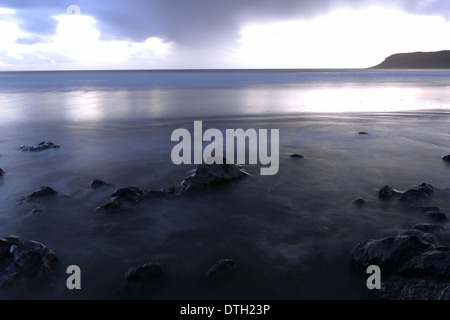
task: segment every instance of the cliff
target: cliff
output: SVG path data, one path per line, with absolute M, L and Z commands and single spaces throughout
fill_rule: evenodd
M 388 57 L 381 63 L 371 68 L 387 69 L 390 68 L 395 68 L 422 69 L 445 69 L 450 68 L 450 50 L 443 50 L 445 51 L 429 52 L 425 52 L 403 53 L 394 54 Z

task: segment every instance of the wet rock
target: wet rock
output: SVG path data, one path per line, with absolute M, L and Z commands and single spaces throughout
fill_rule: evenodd
M 438 235 L 444 232 L 445 231 L 445 227 L 442 226 L 437 224 L 423 223 L 419 223 L 412 226 L 412 229 L 418 230 L 423 232 L 424 233 L 429 233 L 434 235 Z
M 426 183 L 422 183 L 419 187 L 415 187 L 408 190 L 400 195 L 399 200 L 412 202 L 414 203 L 419 202 L 426 198 L 430 197 L 433 193 L 435 188 L 431 185 Z
M 359 197 L 355 199 L 354 198 L 353 203 L 356 205 L 363 205 L 366 201 L 363 197 Z
M 209 185 L 236 179 L 241 177 L 248 176 L 248 174 L 241 166 L 233 164 L 214 164 L 201 164 L 197 166 L 197 168 L 189 172 L 187 176 L 181 181 L 179 185 L 175 187 L 178 194 L 182 193 L 188 190 L 200 188 Z
M 22 287 L 40 289 L 52 279 L 58 260 L 55 252 L 40 243 L 32 240 L 22 241 L 18 236 L 10 236 L 8 237 L 0 238 L 0 288 L 17 288 Z
M 5 173 L 0 167 L 0 176 L 3 176 Z
M 422 204 L 434 194 L 434 188 L 431 184 L 423 183 L 417 187 L 413 187 L 405 191 L 399 191 L 394 189 L 388 185 L 385 186 L 379 190 L 378 195 L 379 199 L 387 200 L 393 198 L 394 196 L 398 196 L 397 199 L 401 201 L 407 202 L 414 206 L 418 206 L 419 208 L 423 208 L 427 207 Z
M 433 211 L 440 211 L 440 208 L 436 206 L 421 206 L 422 207 L 418 208 L 424 212 Z
M 99 179 L 94 179 L 88 183 L 89 188 L 91 188 L 95 189 L 107 186 L 112 186 L 112 184 L 106 182 Z
M 444 161 L 450 162 L 450 155 L 447 155 L 442 158 Z
M 297 154 L 291 154 L 290 157 L 293 158 L 302 159 L 305 157 L 303 155 Z
M 364 275 L 369 265 L 376 265 L 380 267 L 382 274 L 382 288 L 378 290 L 369 290 L 375 297 L 384 299 L 403 300 L 421 300 L 438 299 L 450 283 L 450 248 L 442 244 L 434 234 L 420 231 L 420 229 L 436 232 L 442 228 L 427 224 L 420 224 L 395 236 L 379 239 L 370 239 L 360 242 L 352 249 L 351 256 L 352 264 Z
M 384 200 L 392 198 L 395 195 L 402 193 L 394 189 L 391 186 L 387 185 L 383 186 L 378 192 L 378 196 L 379 198 Z
M 33 192 L 29 195 L 25 197 L 24 195 L 21 200 L 23 202 L 35 201 L 34 200 L 45 198 L 59 196 L 60 194 L 53 189 L 47 186 L 43 186 Z
M 23 145 L 19 148 L 23 151 L 28 151 L 33 152 L 44 151 L 44 150 L 60 148 L 60 146 L 55 144 L 52 142 L 40 142 L 40 143 L 34 146 L 27 146 Z
M 438 211 L 427 211 L 426 213 L 427 217 L 433 220 L 439 221 L 443 221 L 447 219 L 447 215 L 445 213 Z
M 229 259 L 219 259 L 216 264 L 207 271 L 205 275 L 205 278 L 211 280 L 216 280 L 221 279 L 228 276 L 234 272 L 236 267 L 236 266 L 233 260 Z
M 359 135 L 367 135 L 370 133 L 363 131 L 358 132 Z
M 127 282 L 132 282 L 142 284 L 146 284 L 151 280 L 164 274 L 162 266 L 157 262 L 151 262 L 136 268 L 131 266 L 127 271 L 124 276 Z

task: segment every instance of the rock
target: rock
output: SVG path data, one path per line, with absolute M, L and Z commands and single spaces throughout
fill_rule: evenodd
M 23 145 L 19 148 L 23 151 L 27 151 L 34 152 L 41 151 L 49 149 L 53 149 L 60 148 L 60 146 L 55 144 L 52 142 L 41 142 L 37 145 L 33 146 L 27 146 Z
M 365 203 L 366 201 L 363 197 L 359 197 L 355 199 L 354 198 L 353 203 L 356 205 L 361 205 Z
M 96 208 L 96 211 L 100 210 L 113 211 L 126 210 L 135 207 L 142 202 L 150 198 L 159 197 L 165 197 L 169 195 L 173 192 L 173 188 L 165 189 L 158 191 L 151 191 L 140 188 L 134 187 L 126 187 L 115 190 L 111 196 L 111 201 L 103 205 Z
M 447 155 L 442 158 L 444 161 L 450 162 L 450 155 Z
M 234 261 L 230 259 L 221 259 L 217 261 L 217 263 L 206 272 L 205 277 L 207 279 L 214 280 L 223 278 L 227 276 L 228 276 L 234 272 L 236 267 Z
M 422 183 L 419 187 L 415 187 L 408 190 L 400 195 L 399 200 L 412 202 L 415 203 L 419 202 L 428 197 L 432 195 L 434 191 L 434 187 L 431 185 L 426 183 Z
M 248 176 L 248 174 L 241 166 L 233 164 L 214 164 L 201 164 L 197 166 L 197 168 L 189 172 L 187 176 L 181 181 L 179 185 L 174 187 L 178 195 L 188 190 L 200 188 L 204 186 L 236 179 L 241 177 Z
M 32 240 L 23 241 L 19 238 L 15 236 L 8 236 L 10 237 L 0 238 L 0 289 L 24 287 L 28 288 L 33 287 L 41 291 L 43 285 L 48 284 L 54 274 L 58 259 L 54 251 L 40 243 Z
M 137 282 L 141 284 L 146 284 L 150 280 L 160 276 L 164 274 L 162 267 L 158 262 L 151 262 L 137 268 L 131 267 L 128 269 L 124 276 L 127 282 Z
M 29 195 L 25 197 L 22 197 L 21 201 L 24 202 L 34 201 L 35 200 L 45 198 L 52 197 L 60 195 L 60 194 L 51 188 L 47 186 L 43 186 L 33 192 Z
M 411 188 L 404 192 L 400 191 L 394 189 L 388 185 L 386 185 L 378 191 L 378 198 L 385 200 L 390 199 L 394 196 L 398 196 L 398 200 L 407 202 L 415 206 L 419 206 L 419 208 L 425 208 L 427 207 L 422 205 L 424 201 L 430 198 L 434 193 L 434 187 L 431 185 L 423 182 L 420 186 Z
M 429 233 L 434 235 L 438 235 L 443 233 L 445 230 L 445 228 L 443 226 L 435 224 L 423 223 L 419 223 L 412 226 L 412 229 L 418 230 L 423 232 L 424 233 Z
M 3 176 L 5 173 L 0 167 L 0 176 Z
M 106 186 L 111 186 L 113 185 L 99 179 L 95 179 L 91 181 L 88 184 L 89 187 L 95 189 Z
M 366 135 L 370 134 L 367 132 L 361 131 L 357 133 L 360 135 Z
M 293 158 L 303 159 L 305 157 L 303 155 L 297 154 L 293 154 L 289 156 Z
M 426 213 L 428 217 L 429 218 L 433 220 L 440 221 L 446 220 L 447 219 L 447 215 L 445 213 L 438 211 L 427 211 Z
M 442 294 L 444 289 L 448 287 L 450 283 L 450 248 L 441 244 L 434 234 L 421 231 L 418 229 L 436 231 L 443 227 L 434 227 L 428 224 L 420 224 L 413 227 L 409 230 L 403 232 L 396 236 L 379 239 L 370 239 L 360 242 L 352 249 L 351 256 L 352 264 L 366 277 L 365 271 L 369 265 L 376 265 L 380 267 L 382 275 L 382 288 L 378 290 L 369 290 L 376 298 L 400 300 L 421 300 L 438 299 Z
M 394 189 L 388 185 L 383 186 L 378 192 L 378 197 L 381 199 L 389 199 L 393 196 L 402 193 Z

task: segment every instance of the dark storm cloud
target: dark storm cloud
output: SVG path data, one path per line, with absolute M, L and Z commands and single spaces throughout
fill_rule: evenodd
M 16 9 L 20 23 L 20 27 L 26 31 L 41 35 L 53 34 L 57 23 L 51 16 L 65 13 L 67 7 L 73 3 L 80 7 L 83 14 L 93 16 L 98 22 L 98 27 L 102 34 L 102 38 L 106 40 L 123 40 L 142 41 L 149 37 L 155 36 L 187 46 L 224 43 L 238 39 L 240 29 L 244 24 L 251 23 L 272 22 L 290 19 L 309 19 L 327 13 L 334 9 L 341 8 L 361 8 L 371 5 L 378 5 L 384 7 L 398 8 L 411 13 L 418 13 L 446 15 L 450 18 L 450 1 L 440 0 L 335 0 L 183 0 L 100 0 L 96 1 L 80 0 L 42 0 L 38 1 L 24 0 L 3 0 L 1 6 Z

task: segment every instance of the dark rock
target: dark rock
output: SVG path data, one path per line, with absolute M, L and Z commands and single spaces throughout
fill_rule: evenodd
M 359 135 L 368 135 L 369 133 L 362 131 L 358 132 Z
M 389 199 L 393 197 L 393 196 L 402 193 L 394 189 L 388 185 L 383 186 L 378 192 L 378 197 L 381 199 Z
M 91 181 L 90 181 L 88 185 L 91 188 L 95 189 L 106 186 L 111 186 L 113 185 L 99 179 L 95 179 Z
M 398 200 L 410 203 L 411 205 L 418 206 L 421 208 L 426 208 L 426 206 L 423 206 L 423 202 L 429 199 L 434 193 L 434 187 L 431 185 L 423 182 L 420 186 L 411 188 L 406 191 L 402 192 L 394 189 L 388 185 L 384 186 L 383 188 L 379 190 L 378 195 L 379 198 L 385 200 L 390 199 L 394 196 L 398 196 Z
M 445 162 L 446 161 L 450 162 L 450 155 L 447 155 L 442 158 Z
M 0 167 L 0 176 L 3 176 L 5 173 Z
M 182 180 L 178 186 L 174 186 L 178 194 L 182 193 L 188 190 L 193 189 L 200 188 L 209 185 L 236 179 L 241 177 L 248 176 L 248 174 L 241 166 L 233 164 L 201 164 L 197 166 L 197 168 L 189 172 L 187 176 Z
M 422 201 L 423 199 L 428 197 L 432 195 L 434 191 L 434 187 L 431 185 L 426 183 L 422 183 L 419 187 L 415 187 L 408 190 L 400 195 L 399 200 L 412 202 L 415 203 Z
M 293 158 L 303 159 L 305 157 L 303 155 L 297 154 L 293 154 L 289 156 Z
M 55 144 L 52 142 L 41 142 L 37 145 L 33 146 L 26 146 L 24 145 L 19 148 L 23 151 L 28 151 L 33 152 L 42 151 L 50 149 L 53 149 L 60 148 L 60 146 Z
M 440 229 L 428 224 L 420 224 L 396 236 L 379 239 L 364 240 L 356 245 L 351 252 L 351 260 L 358 270 L 365 271 L 369 265 L 376 265 L 380 267 L 382 274 L 382 288 L 378 290 L 371 290 L 370 293 L 379 298 L 386 299 L 404 299 L 419 300 L 438 299 L 450 283 L 450 248 L 441 244 L 433 234 L 420 231 L 419 229 L 434 230 Z
M 133 203 L 137 203 L 145 199 L 148 193 L 149 192 L 141 188 L 131 187 L 124 187 L 126 188 L 121 188 L 116 190 L 111 196 L 112 200 L 118 201 L 121 202 L 123 201 Z
M 447 219 L 447 215 L 445 213 L 438 211 L 427 211 L 426 213 L 428 217 L 429 218 L 438 221 L 442 221 Z
M 423 223 L 419 223 L 412 226 L 412 229 L 418 230 L 423 232 L 425 233 L 429 233 L 434 235 L 438 235 L 443 233 L 445 230 L 445 228 L 443 226 L 435 224 Z
M 228 276 L 234 272 L 236 267 L 234 261 L 230 259 L 219 259 L 216 264 L 206 272 L 205 277 L 206 279 L 210 279 L 214 280 Z
M 440 211 L 440 208 L 436 206 L 421 206 L 422 207 L 418 208 L 424 212 L 433 211 Z
M 47 284 L 52 277 L 54 273 L 58 259 L 54 251 L 48 248 L 41 243 L 29 240 L 23 241 L 19 238 L 15 236 L 0 238 L 0 288 L 23 287 L 30 287 L 35 286 L 36 289 L 42 289 L 42 285 Z
M 29 195 L 20 199 L 24 202 L 33 201 L 37 199 L 39 199 L 57 196 L 60 194 L 48 186 L 43 186 L 33 192 Z
M 365 203 L 366 201 L 363 197 L 359 197 L 355 199 L 354 198 L 353 203 L 356 205 L 361 205 Z
M 131 267 L 128 269 L 124 276 L 128 282 L 138 282 L 144 284 L 151 280 L 164 274 L 162 266 L 157 262 L 151 262 L 137 268 Z

